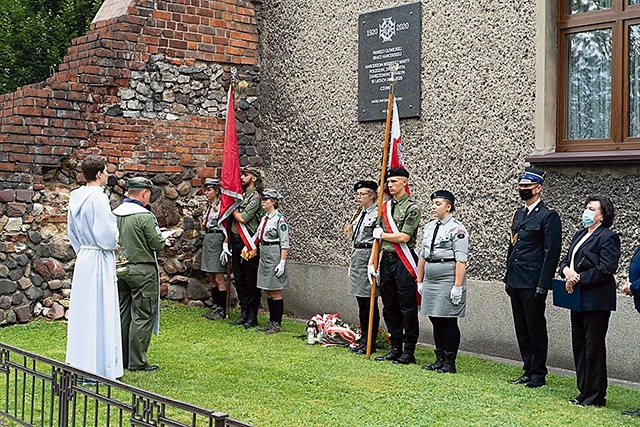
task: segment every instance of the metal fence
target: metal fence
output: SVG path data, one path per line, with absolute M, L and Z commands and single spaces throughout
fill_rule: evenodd
M 60 362 L 0 343 L 0 426 L 4 417 L 17 425 L 39 427 L 113 427 L 117 426 L 158 427 L 251 427 L 251 425 L 232 419 L 225 413 L 215 412 L 156 394 L 116 381 L 112 381 L 83 371 Z

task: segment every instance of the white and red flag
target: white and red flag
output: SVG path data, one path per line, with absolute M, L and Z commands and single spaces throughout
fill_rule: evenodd
M 389 153 L 390 158 L 387 167 L 387 171 L 391 168 L 398 168 L 405 169 L 404 162 L 404 157 L 402 147 L 402 140 L 400 128 L 399 114 L 395 97 L 393 99 L 391 131 Z M 410 191 L 408 181 L 405 187 L 405 191 L 410 195 Z M 391 197 L 388 191 L 385 185 L 385 192 L 387 196 Z
M 228 231 L 228 223 L 227 219 L 232 213 L 243 201 L 239 152 L 237 138 L 233 97 L 233 85 L 231 84 L 229 88 L 226 116 L 225 133 L 225 137 L 223 149 L 223 156 L 220 181 L 221 185 L 221 201 L 218 222 L 223 228 L 226 236 Z

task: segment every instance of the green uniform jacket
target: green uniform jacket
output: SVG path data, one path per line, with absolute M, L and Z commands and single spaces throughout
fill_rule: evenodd
M 132 263 L 156 263 L 156 253 L 163 249 L 165 245 L 165 240 L 162 235 L 158 226 L 157 220 L 154 214 L 136 203 L 130 202 L 125 202 L 112 212 L 116 215 L 119 232 L 119 242 L 127 260 Z
M 246 221 L 245 225 L 251 235 L 255 234 L 262 218 L 261 195 L 255 187 L 244 193 L 242 205 L 240 205 L 238 209 L 242 216 L 243 220 Z M 233 223 L 231 229 L 233 234 L 237 235 L 238 231 Z
M 408 194 L 404 194 L 398 201 L 393 211 L 393 218 L 400 232 L 408 234 L 410 238 L 406 244 L 410 249 L 414 249 L 416 245 L 416 241 L 417 233 L 421 218 L 421 213 L 415 201 L 409 198 Z M 393 243 L 383 240 L 381 245 L 381 249 L 386 252 L 394 252 L 395 250 Z M 383 221 L 382 225 L 383 231 L 387 233 L 392 233 L 392 230 L 387 230 Z M 391 199 L 388 203 L 392 203 Z

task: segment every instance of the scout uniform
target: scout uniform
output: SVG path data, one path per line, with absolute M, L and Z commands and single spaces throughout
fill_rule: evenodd
M 547 373 L 546 363 L 548 348 L 548 339 L 545 315 L 545 304 L 546 291 L 552 288 L 552 281 L 560 258 L 562 228 L 560 218 L 556 211 L 547 207 L 539 198 L 537 203 L 519 209 L 512 215 L 512 220 L 505 278 L 505 289 L 510 297 L 517 339 L 523 361 L 524 375 L 512 382 L 517 383 L 531 383 L 526 386 L 533 387 L 545 384 L 545 377 Z M 544 181 L 544 172 L 529 167 L 521 174 L 519 184 L 524 185 L 535 183 L 542 185 Z
M 457 317 L 464 317 L 466 304 L 466 274 L 462 281 L 462 289 L 455 288 L 462 293 L 456 301 L 452 295 L 452 291 L 456 280 L 456 266 L 458 262 L 466 263 L 468 251 L 468 234 L 464 225 L 451 214 L 455 209 L 454 204 L 454 195 L 446 190 L 439 190 L 431 194 L 431 200 L 442 199 L 448 201 L 451 206 L 450 213 L 442 221 L 436 218 L 427 224 L 423 231 L 423 241 L 419 257 L 425 261 L 422 291 L 422 301 L 421 314 L 428 316 L 432 324 L 435 346 L 436 361 L 432 364 L 423 366 L 423 369 L 452 373 L 456 372 L 455 362 L 460 342 L 460 332 L 457 322 Z
M 257 325 L 257 317 L 261 299 L 261 292 L 256 286 L 259 257 L 258 248 L 254 251 L 247 248 L 244 241 L 241 237 L 238 229 L 240 225 L 232 219 L 231 227 L 232 269 L 241 312 L 240 318 L 230 323 L 234 325 L 242 325 L 247 328 Z M 238 210 L 246 222 L 245 226 L 249 240 L 254 237 L 262 217 L 261 196 L 256 187 L 246 191 L 243 196 L 243 201 Z M 255 168 L 250 167 L 242 170 L 255 176 L 260 182 L 260 172 Z
M 261 221 L 259 229 L 260 249 L 260 256 L 257 277 L 257 288 L 267 291 L 275 291 L 285 289 L 289 287 L 288 275 L 286 269 L 282 270 L 280 275 L 277 271 L 279 263 L 285 263 L 282 259 L 282 250 L 289 250 L 289 229 L 285 217 L 276 209 L 269 214 L 265 214 Z M 281 325 L 284 309 L 283 300 L 268 297 L 267 302 L 270 316 L 270 320 L 266 328 L 257 328 L 270 334 L 281 332 Z M 263 198 L 278 201 L 282 198 L 276 189 L 264 189 Z
M 218 223 L 220 203 L 219 197 L 218 200 L 209 204 L 205 212 L 203 223 L 203 227 L 204 235 L 202 245 L 201 270 L 208 273 L 216 273 L 223 274 L 227 270 L 221 261 L 221 256 L 225 235 L 223 229 Z M 227 314 L 227 290 L 221 291 L 217 285 L 211 288 L 213 305 L 211 311 L 202 316 L 210 320 L 218 320 L 226 318 Z M 203 187 L 207 189 L 215 187 L 220 187 L 220 181 L 216 178 L 206 178 Z
M 375 202 L 366 209 L 362 208 L 360 213 L 353 218 L 352 225 L 352 236 L 353 248 L 349 270 L 347 293 L 356 297 L 359 309 L 359 318 L 361 329 L 360 344 L 352 349 L 356 354 L 366 354 L 369 321 L 371 285 L 367 276 L 367 267 L 374 241 L 373 230 L 376 226 L 378 206 Z M 380 316 L 376 297 L 372 330 L 372 352 L 376 352 L 375 341 L 379 327 Z M 376 192 L 378 187 L 376 182 L 368 180 L 360 180 L 354 186 L 354 191 L 365 188 Z M 375 292 L 379 295 L 379 288 Z
M 147 354 L 152 332 L 158 333 L 159 319 L 159 278 L 156 254 L 165 247 L 165 240 L 160 231 L 155 215 L 135 199 L 126 198 L 123 203 L 112 212 L 116 215 L 119 232 L 119 244 L 129 263 L 130 270 L 126 276 L 118 279 L 118 286 L 123 346 L 123 363 L 128 370 L 153 370 L 159 367 L 147 364 Z M 145 178 L 138 177 L 130 179 L 127 189 L 153 189 L 153 183 Z
M 417 256 L 414 251 L 421 213 L 416 203 L 405 194 L 398 199 L 393 199 L 385 203 L 386 208 L 390 205 L 390 212 L 399 232 L 407 234 L 410 238 L 405 247 L 408 253 L 401 252 L 396 248 L 401 246 L 385 240 L 381 243 L 382 255 L 380 266 L 380 289 L 383 305 L 383 315 L 390 335 L 392 350 L 387 354 L 374 360 L 392 360 L 400 364 L 415 363 L 414 353 L 419 334 L 418 313 L 416 297 L 416 273 L 411 266 L 407 266 L 404 262 L 416 264 Z M 409 174 L 405 169 L 393 168 L 387 173 L 387 177 L 399 176 L 408 178 Z M 384 220 L 383 224 L 383 232 L 393 233 Z

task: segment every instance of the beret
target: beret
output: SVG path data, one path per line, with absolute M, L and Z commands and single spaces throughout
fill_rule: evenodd
M 354 184 L 354 191 L 356 191 L 362 188 L 365 188 L 370 189 L 376 192 L 378 188 L 378 184 L 374 181 L 370 180 L 360 180 Z

